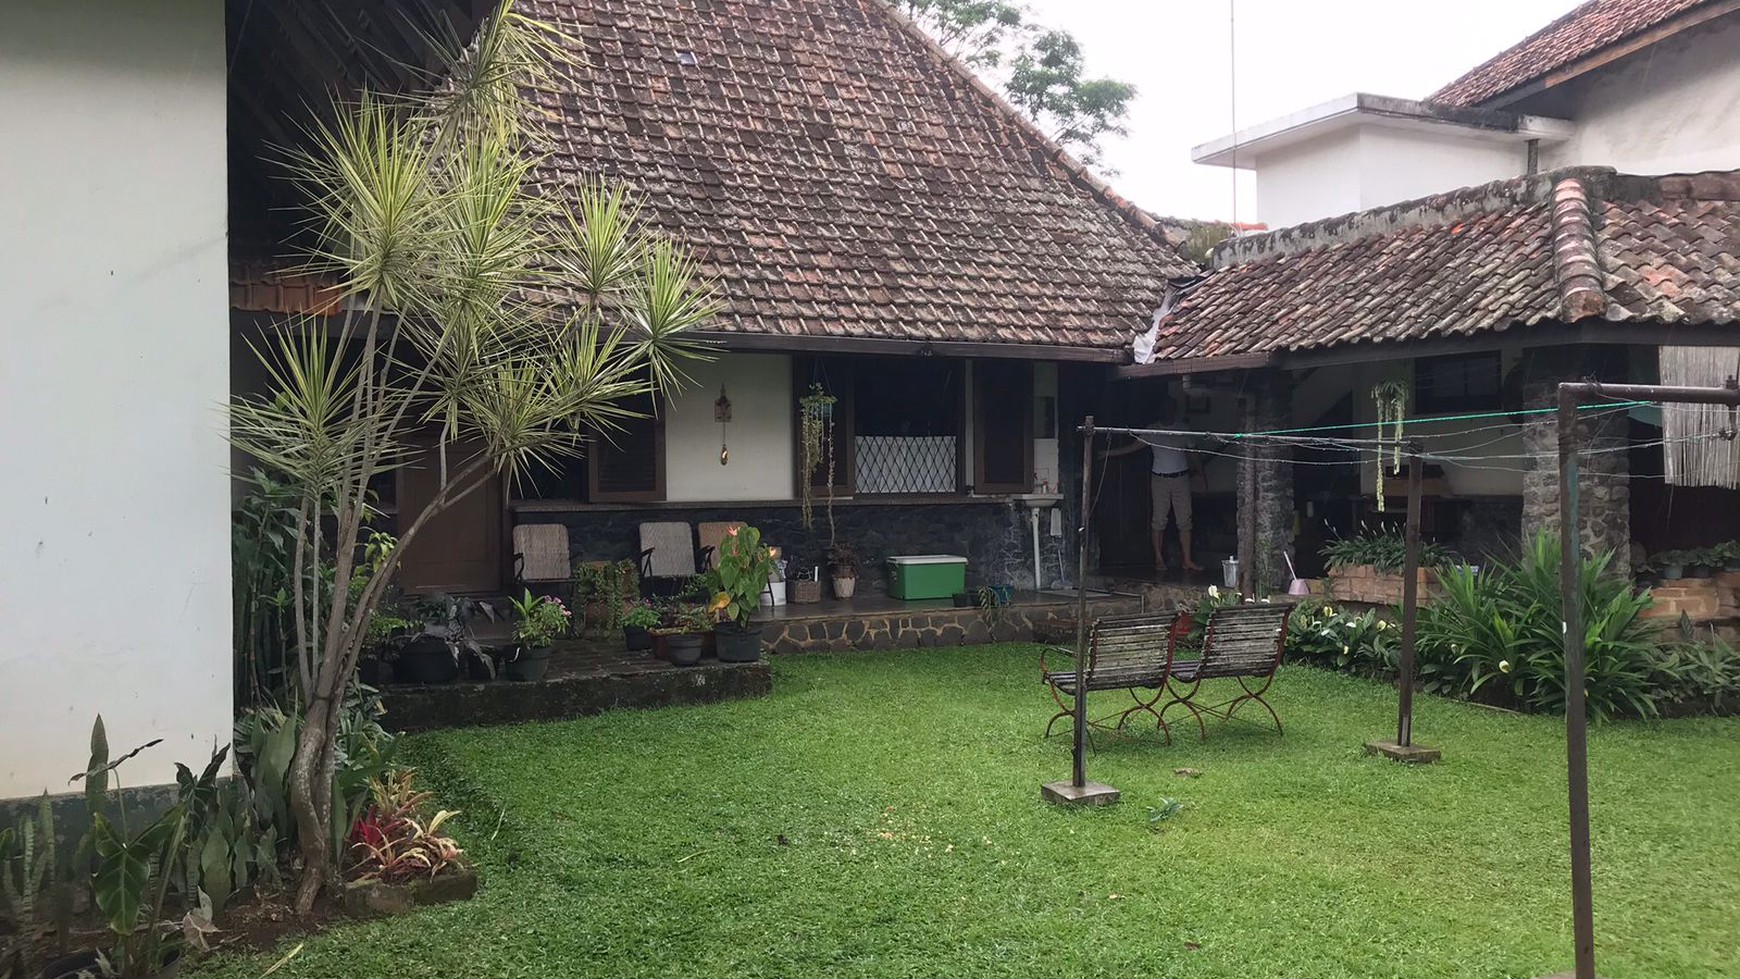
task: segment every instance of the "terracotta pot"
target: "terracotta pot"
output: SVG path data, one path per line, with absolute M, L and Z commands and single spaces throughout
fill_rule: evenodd
M 850 599 L 854 595 L 857 581 L 856 577 L 843 578 L 835 577 L 832 581 L 834 593 L 837 599 Z

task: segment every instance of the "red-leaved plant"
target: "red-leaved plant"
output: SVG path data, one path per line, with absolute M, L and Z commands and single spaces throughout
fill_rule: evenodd
M 413 771 L 402 770 L 371 782 L 372 800 L 353 827 L 347 843 L 353 863 L 350 876 L 355 880 L 400 883 L 419 878 L 432 877 L 459 866 L 463 851 L 453 839 L 438 834 L 444 822 L 460 813 L 443 809 L 425 824 L 420 810 L 433 794 L 415 789 Z

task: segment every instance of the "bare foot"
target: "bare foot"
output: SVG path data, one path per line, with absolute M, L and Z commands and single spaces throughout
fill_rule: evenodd
M 1168 566 L 1164 564 L 1157 564 L 1155 570 L 1156 574 L 1166 574 L 1169 570 Z
M 1204 570 L 1201 566 L 1189 560 L 1185 560 L 1182 564 L 1182 568 L 1186 571 L 1200 571 Z

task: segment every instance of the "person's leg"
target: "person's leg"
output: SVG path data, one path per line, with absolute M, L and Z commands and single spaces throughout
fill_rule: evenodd
M 1155 569 L 1158 574 L 1167 571 L 1164 553 L 1164 535 L 1170 503 L 1164 480 L 1156 476 L 1150 476 L 1151 495 L 1151 509 L 1150 530 Z
M 1194 560 L 1192 544 L 1193 518 L 1193 504 L 1189 476 L 1175 479 L 1171 500 L 1173 516 L 1179 528 L 1182 556 L 1181 567 L 1188 571 L 1199 571 L 1203 569 Z

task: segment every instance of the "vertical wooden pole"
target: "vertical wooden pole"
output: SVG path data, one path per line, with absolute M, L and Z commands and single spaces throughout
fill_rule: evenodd
M 1418 443 L 1410 443 L 1408 471 L 1408 510 L 1406 518 L 1406 546 L 1403 570 L 1401 650 L 1400 654 L 1398 731 L 1397 744 L 1403 748 L 1411 746 L 1412 708 L 1415 668 L 1421 517 L 1423 472 Z M 1383 479 L 1385 474 L 1380 460 L 1378 478 Z
M 1578 396 L 1565 384 L 1558 390 L 1557 435 L 1559 470 L 1560 574 L 1566 682 L 1567 768 L 1570 810 L 1570 832 L 1575 979 L 1595 979 L 1590 827 L 1585 686 L 1585 641 L 1581 604 L 1581 557 L 1576 433 Z
M 1080 515 L 1081 524 L 1078 530 L 1077 625 L 1075 651 L 1075 696 L 1074 703 L 1072 784 L 1079 789 L 1086 785 L 1085 758 L 1087 704 L 1086 700 L 1087 576 L 1089 542 L 1092 525 L 1093 476 L 1095 433 L 1093 415 L 1088 415 L 1082 428 L 1083 450 L 1083 470 Z
M 1244 600 L 1256 599 L 1256 575 L 1255 562 L 1257 526 L 1257 469 L 1258 461 L 1256 445 L 1249 435 L 1255 429 L 1257 414 L 1254 394 L 1247 403 L 1243 427 L 1247 436 L 1243 441 L 1243 470 L 1241 474 L 1238 553 L 1239 567 L 1239 589 Z

